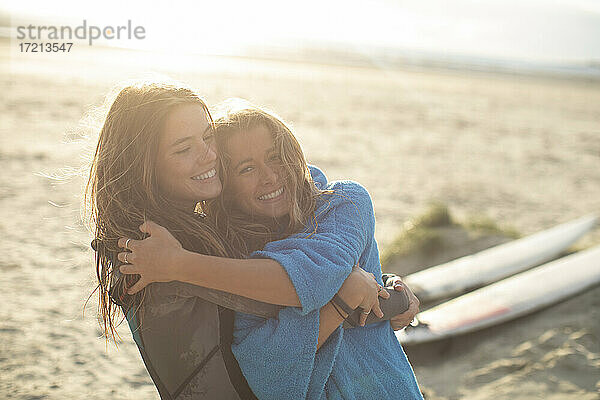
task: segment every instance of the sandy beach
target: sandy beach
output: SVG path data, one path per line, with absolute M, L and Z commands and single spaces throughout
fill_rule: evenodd
M 110 49 L 79 47 L 68 54 L 21 54 L 10 41 L 0 41 L 0 121 L 0 397 L 8 399 L 158 399 L 125 323 L 119 330 L 123 340 L 118 349 L 103 340 L 95 318 L 96 295 L 83 307 L 95 284 L 89 234 L 80 221 L 80 204 L 85 168 L 80 177 L 63 178 L 82 168 L 94 139 L 84 139 L 95 130 L 82 127 L 81 117 L 102 103 L 105 94 L 120 81 L 153 72 L 181 80 L 198 89 L 211 105 L 230 97 L 241 97 L 272 109 L 292 123 L 310 162 L 323 168 L 330 179 L 350 178 L 361 182 L 372 194 L 377 218 L 377 240 L 384 249 L 408 218 L 419 213 L 430 200 L 442 201 L 460 218 L 485 215 L 526 235 L 590 213 L 600 213 L 600 82 L 410 68 L 388 69 L 203 56 L 166 55 Z M 600 399 L 600 288 L 596 288 L 555 306 L 504 325 L 423 349 L 407 350 L 427 399 Z M 580 247 L 600 244 L 600 229 L 596 229 L 576 244 Z

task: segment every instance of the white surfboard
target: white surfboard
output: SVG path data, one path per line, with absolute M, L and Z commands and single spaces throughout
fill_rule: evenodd
M 478 330 L 504 322 L 535 311 L 581 292 L 600 283 L 600 245 L 591 249 L 573 254 L 511 277 L 451 300 L 418 314 L 419 325 L 395 333 L 401 343 L 408 345 L 423 343 L 442 339 Z
M 422 302 L 425 303 L 462 294 L 474 289 L 499 280 L 553 259 L 596 225 L 598 217 L 594 215 L 589 215 L 544 231 L 467 256 L 406 276 L 404 280 Z

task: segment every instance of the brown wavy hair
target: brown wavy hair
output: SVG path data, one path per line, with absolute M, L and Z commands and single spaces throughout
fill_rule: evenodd
M 86 187 L 84 202 L 94 236 L 94 245 L 96 252 L 96 271 L 99 295 L 98 318 L 107 340 L 111 337 L 115 340 L 115 329 L 119 314 L 119 307 L 111 298 L 111 289 L 123 294 L 132 283 L 130 274 L 126 283 L 124 276 L 117 272 L 120 264 L 115 255 L 120 251 L 117 245 L 118 238 L 123 237 L 142 239 L 143 235 L 138 228 L 145 220 L 150 219 L 167 228 L 180 242 L 184 248 L 195 252 L 219 256 L 228 256 L 232 253 L 219 234 L 205 218 L 192 210 L 184 209 L 168 199 L 159 189 L 155 167 L 160 135 L 166 118 L 173 109 L 181 105 L 198 104 L 203 108 L 208 120 L 212 124 L 210 113 L 204 101 L 191 89 L 179 84 L 143 81 L 128 85 L 121 89 L 112 103 L 100 132 Z M 126 307 L 141 304 L 145 292 L 141 292 L 132 298 L 128 298 Z
M 300 145 L 288 125 L 275 114 L 246 102 L 229 101 L 221 105 L 219 115 L 214 121 L 216 141 L 219 155 L 220 171 L 223 188 L 221 197 L 206 202 L 206 210 L 208 215 L 218 229 L 225 237 L 237 257 L 243 257 L 254 251 L 262 248 L 266 243 L 307 229 L 314 218 L 317 197 L 322 193 L 315 185 L 310 173 L 305 157 Z M 268 223 L 263 219 L 254 219 L 236 207 L 229 179 L 232 172 L 231 158 L 227 152 L 227 141 L 236 134 L 248 131 L 259 126 L 264 126 L 271 134 L 284 172 L 283 183 L 291 201 L 290 211 L 285 225 L 274 229 L 273 224 Z

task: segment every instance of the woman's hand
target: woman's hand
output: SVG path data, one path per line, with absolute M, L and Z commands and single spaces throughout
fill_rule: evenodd
M 180 243 L 171 234 L 167 229 L 151 221 L 147 221 L 139 227 L 140 231 L 149 234 L 148 238 L 141 240 L 135 240 L 127 238 L 120 238 L 118 241 L 118 246 L 130 251 L 125 251 L 118 254 L 118 259 L 126 264 L 120 266 L 120 272 L 124 274 L 139 274 L 140 278 L 132 287 L 127 290 L 128 294 L 135 294 L 149 284 L 153 282 L 167 282 L 175 280 L 171 266 L 177 262 L 177 259 L 184 251 Z
M 384 315 L 380 307 L 379 301 L 379 297 L 386 299 L 391 295 L 381 286 L 377 282 L 373 274 L 368 273 L 356 265 L 337 293 L 352 309 L 361 308 L 362 312 L 359 323 L 363 327 L 368 316 L 371 311 L 380 318 Z
M 417 297 L 413 293 L 407 285 L 402 281 L 400 277 L 395 277 L 388 280 L 387 285 L 389 286 L 393 286 L 395 291 L 400 291 L 405 290 L 408 296 L 409 300 L 409 306 L 408 310 L 401 314 L 394 316 L 390 321 L 392 327 L 394 331 L 400 330 L 404 328 L 410 324 L 414 319 L 416 315 L 419 311 L 419 307 L 420 303 Z

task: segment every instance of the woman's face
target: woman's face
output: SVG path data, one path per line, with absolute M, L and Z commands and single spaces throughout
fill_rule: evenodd
M 207 119 L 203 106 L 196 104 L 177 106 L 167 117 L 159 142 L 156 166 L 157 179 L 161 191 L 170 199 L 193 206 L 199 201 L 217 197 L 221 192 L 222 186 L 216 169 L 217 159 L 215 151 L 212 128 Z
M 230 186 L 229 193 L 238 207 L 247 214 L 253 216 L 277 218 L 289 214 L 290 204 L 285 186 L 284 172 L 279 155 L 275 148 L 272 135 L 263 124 L 246 131 L 235 134 L 227 141 L 226 150 L 231 159 L 230 175 L 228 179 Z

